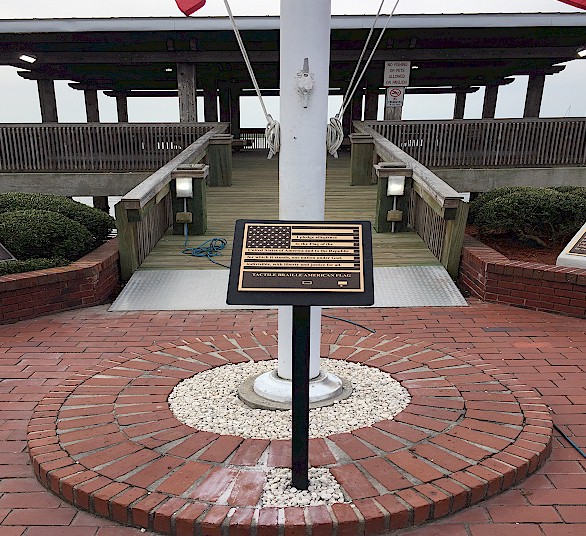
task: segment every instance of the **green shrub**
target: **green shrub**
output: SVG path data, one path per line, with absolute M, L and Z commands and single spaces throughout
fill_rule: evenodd
M 574 186 L 561 186 L 557 187 L 550 188 L 560 193 L 573 195 L 578 196 L 582 198 L 586 198 L 586 187 Z
M 49 194 L 11 192 L 0 194 L 0 213 L 12 211 L 33 209 L 53 211 L 63 215 L 83 225 L 91 234 L 94 240 L 94 246 L 101 244 L 116 225 L 114 219 L 103 211 L 72 200 L 66 197 Z
M 60 257 L 71 260 L 76 260 L 93 249 L 94 241 L 89 231 L 82 225 L 58 213 L 44 210 L 19 210 L 0 214 L 0 242 L 19 260 L 38 258 Z
M 560 244 L 568 241 L 586 221 L 586 198 L 577 195 L 562 193 L 550 188 L 525 188 L 495 197 L 481 206 L 475 216 L 475 223 L 478 227 L 481 234 L 500 234 L 509 233 L 523 241 L 532 241 L 541 245 L 551 243 Z
M 481 193 L 478 197 L 471 202 L 469 207 L 468 224 L 476 224 L 476 217 L 478 213 L 486 204 L 499 197 L 508 195 L 515 192 L 521 192 L 534 189 L 531 187 L 502 187 Z
M 69 265 L 70 261 L 62 258 L 40 258 L 36 259 L 6 261 L 0 262 L 0 276 L 17 273 L 27 272 L 63 266 Z

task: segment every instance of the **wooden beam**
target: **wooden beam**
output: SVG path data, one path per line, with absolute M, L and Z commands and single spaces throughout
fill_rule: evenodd
M 89 52 L 85 51 L 51 52 L 35 51 L 38 65 L 49 64 L 121 64 L 182 63 L 186 62 L 199 64 L 241 61 L 240 51 L 236 50 L 198 50 L 196 54 L 191 51 L 159 51 L 153 52 L 131 51 L 115 51 L 111 52 L 99 51 Z M 463 60 L 520 59 L 530 58 L 549 59 L 559 61 L 573 59 L 576 54 L 576 46 L 572 46 L 522 47 L 479 47 L 453 48 L 386 49 L 375 52 L 373 61 L 406 60 L 417 61 L 434 60 Z M 251 50 L 249 54 L 252 62 L 273 62 L 278 63 L 279 57 L 278 51 Z M 360 50 L 333 49 L 331 55 L 332 61 L 356 61 L 360 55 Z M 0 56 L 0 64 L 11 64 L 17 60 L 14 52 L 2 52 Z
M 51 122 L 58 122 L 58 116 L 55 92 L 54 80 L 37 80 L 38 91 L 41 111 L 42 123 Z

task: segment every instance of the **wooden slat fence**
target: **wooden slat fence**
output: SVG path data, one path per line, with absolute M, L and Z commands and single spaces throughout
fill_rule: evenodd
M 77 172 L 81 171 L 96 172 L 115 172 L 154 171 L 164 165 L 205 134 L 217 127 L 216 123 L 136 124 L 54 124 L 0 125 L 0 172 Z
M 246 140 L 250 140 L 252 143 L 252 145 L 246 146 L 243 147 L 243 150 L 268 149 L 268 147 L 265 136 L 265 129 L 259 128 L 240 128 L 240 139 Z
M 364 123 L 424 165 L 431 168 L 490 167 L 586 166 L 586 119 L 579 118 L 563 119 L 514 119 L 474 120 L 374 122 L 368 121 Z

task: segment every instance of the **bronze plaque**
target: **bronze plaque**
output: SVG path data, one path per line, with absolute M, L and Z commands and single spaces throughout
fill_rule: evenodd
M 581 255 L 586 255 L 586 230 L 577 240 L 573 246 L 569 251 L 570 254 Z
M 369 222 L 248 221 L 239 220 L 236 225 L 228 297 L 228 303 L 240 304 L 297 305 L 337 305 L 370 304 L 373 300 L 371 231 Z
M 363 256 L 361 242 L 361 226 L 349 224 L 269 224 L 245 223 L 242 247 L 238 291 L 297 291 L 360 292 L 364 290 L 364 279 L 362 273 Z

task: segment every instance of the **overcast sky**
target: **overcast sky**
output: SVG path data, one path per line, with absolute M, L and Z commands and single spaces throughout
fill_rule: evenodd
M 180 16 L 174 0 L 29 0 L 19 2 L 2 0 L 0 4 L 0 19 L 24 18 L 135 17 Z M 401 0 L 396 13 L 464 13 L 575 12 L 580 10 L 555 0 Z M 541 116 L 586 116 L 584 89 L 586 78 L 586 60 L 578 60 L 570 63 L 564 72 L 547 78 Z M 35 82 L 20 79 L 15 68 L 0 66 L 0 123 L 40 122 L 40 114 Z M 451 117 L 454 99 L 453 95 L 433 96 L 408 95 L 404 107 L 404 119 L 446 119 Z M 177 99 L 161 99 L 129 99 L 130 121 L 178 121 Z M 60 122 L 85 122 L 82 92 L 71 90 L 65 81 L 57 81 L 56 86 Z M 497 117 L 518 117 L 522 115 L 527 78 L 520 77 L 513 84 L 500 88 Z M 279 2 L 275 0 L 230 0 L 230 5 L 235 15 L 277 15 Z M 380 0 L 332 0 L 332 13 L 337 14 L 375 14 L 380 4 Z M 242 126 L 263 126 L 257 103 L 252 99 L 243 106 Z M 116 121 L 115 100 L 100 94 L 100 110 L 102 122 Z M 481 116 L 483 90 L 468 97 L 465 117 L 476 118 Z M 207 0 L 206 6 L 198 12 L 197 16 L 222 16 L 226 14 L 223 0 Z M 277 98 L 271 98 L 267 103 L 270 112 L 277 116 Z M 388 12 L 394 4 L 394 0 L 386 0 L 384 12 Z

